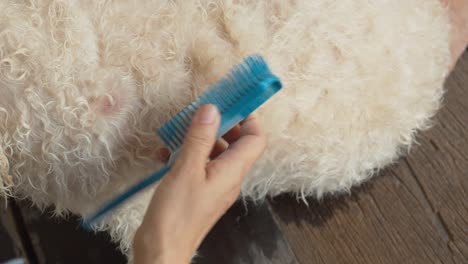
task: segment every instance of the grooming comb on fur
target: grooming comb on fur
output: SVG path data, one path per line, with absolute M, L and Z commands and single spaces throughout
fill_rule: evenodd
M 83 221 L 83 226 L 88 229 L 99 218 L 135 194 L 161 179 L 169 170 L 174 163 L 180 150 L 194 114 L 202 105 L 209 104 L 215 105 L 221 113 L 221 119 L 217 137 L 219 138 L 244 119 L 256 109 L 259 107 L 282 88 L 282 84 L 278 77 L 271 73 L 265 60 L 259 55 L 254 55 L 246 58 L 243 63 L 234 67 L 229 74 L 220 80 L 161 127 L 157 132 L 160 137 L 171 153 L 170 159 L 164 167 L 147 178 L 130 187 L 127 191 L 112 200 L 94 214 Z

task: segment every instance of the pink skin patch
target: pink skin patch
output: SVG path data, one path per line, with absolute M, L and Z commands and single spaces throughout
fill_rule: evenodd
M 95 94 L 90 98 L 90 102 L 95 110 L 98 114 L 107 116 L 119 114 L 126 107 L 129 102 L 130 98 L 134 98 L 133 93 L 135 88 L 132 82 L 126 81 L 119 76 L 123 75 L 118 72 L 108 71 L 99 72 L 99 78 L 91 88 L 95 91 Z M 96 92 L 100 90 L 102 92 Z
M 98 111 L 102 114 L 109 115 L 113 113 L 113 112 L 117 112 L 119 109 L 119 102 L 115 98 L 110 95 L 108 95 L 100 98 L 100 100 L 98 100 Z
M 104 115 L 108 116 L 118 112 L 120 108 L 120 104 L 118 99 L 111 95 L 103 95 L 101 96 L 89 98 L 91 99 L 89 101 L 95 110 L 97 114 Z

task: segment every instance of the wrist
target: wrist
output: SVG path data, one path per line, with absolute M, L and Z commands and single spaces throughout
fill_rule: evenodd
M 168 252 L 166 251 L 158 256 L 151 262 L 146 262 L 149 264 L 189 264 L 190 262 L 190 258 L 184 256 L 188 254 L 179 254 L 182 252 Z
M 134 263 L 137 264 L 189 264 L 191 259 L 189 254 L 185 253 L 187 252 L 180 249 L 167 250 L 152 248 L 147 248 L 142 250 L 141 249 L 135 249 L 134 256 Z
M 133 249 L 134 247 L 134 264 L 186 264 L 190 263 L 193 252 L 181 243 L 170 243 L 166 240 L 155 240 L 153 236 L 148 234 L 152 232 L 142 232 L 143 230 L 139 229 L 136 234 L 134 240 Z

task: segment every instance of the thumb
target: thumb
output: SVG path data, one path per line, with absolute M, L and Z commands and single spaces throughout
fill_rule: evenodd
M 191 167 L 186 169 L 199 169 L 204 168 L 216 141 L 216 136 L 220 120 L 220 113 L 214 105 L 203 105 L 195 114 L 193 118 L 184 141 L 180 154 L 176 163 L 176 165 L 190 166 Z

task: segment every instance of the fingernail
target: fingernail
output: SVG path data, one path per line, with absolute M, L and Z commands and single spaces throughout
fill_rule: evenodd
M 201 124 L 210 124 L 214 122 L 217 114 L 217 108 L 213 105 L 204 105 L 206 106 L 202 106 L 197 114 L 196 121 Z

